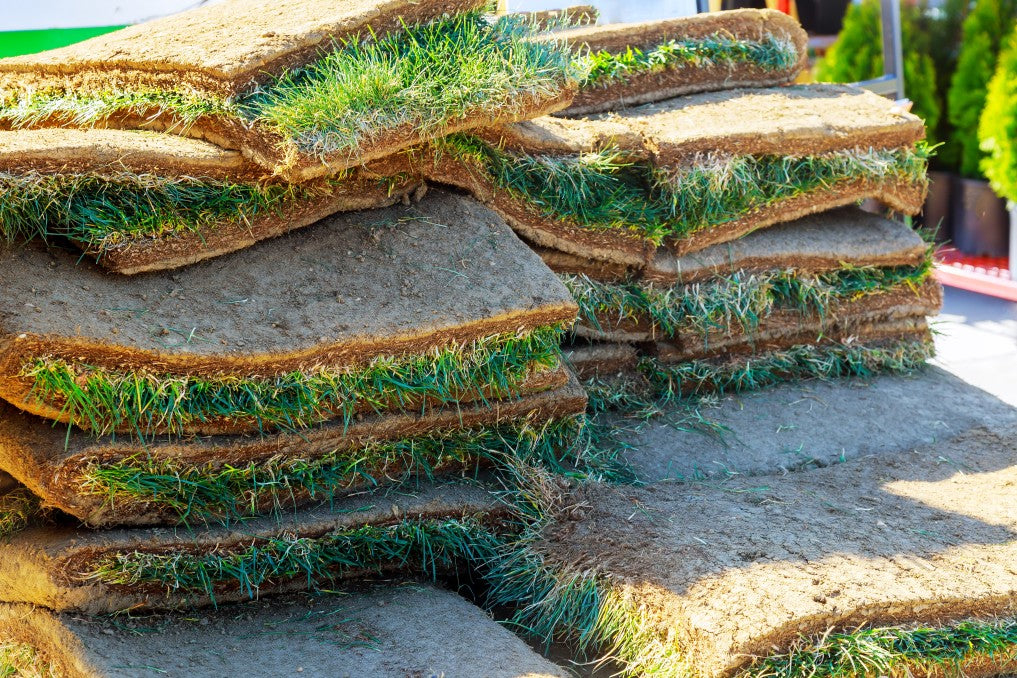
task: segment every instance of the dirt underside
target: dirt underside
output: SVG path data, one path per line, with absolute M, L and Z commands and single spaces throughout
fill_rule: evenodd
M 799 24 L 787 15 L 777 11 L 746 9 L 634 24 L 610 24 L 557 33 L 572 43 L 597 51 L 603 50 L 612 53 L 622 53 L 630 47 L 646 52 L 663 43 L 672 40 L 693 40 L 721 35 L 726 38 L 759 42 L 769 38 L 791 42 L 799 54 L 797 62 L 790 69 L 770 70 L 743 63 L 733 65 L 704 63 L 691 65 L 683 68 L 672 67 L 627 75 L 621 79 L 585 88 L 561 115 L 578 116 L 661 100 L 684 94 L 744 87 L 765 87 L 791 82 L 807 64 L 808 37 Z
M 878 216 L 854 207 L 844 207 L 807 216 L 797 220 L 758 230 L 732 241 L 715 245 L 682 257 L 676 256 L 666 249 L 659 249 L 647 268 L 639 271 L 624 266 L 607 264 L 544 248 L 536 249 L 542 258 L 556 272 L 586 275 L 595 281 L 616 282 L 635 279 L 666 285 L 699 282 L 720 275 L 729 275 L 740 271 L 752 273 L 790 269 L 813 273 L 836 270 L 847 264 L 854 266 L 918 266 L 924 259 L 926 246 L 918 234 L 903 223 Z
M 104 614 L 126 609 L 171 609 L 210 606 L 213 601 L 206 592 L 171 589 L 159 584 L 109 585 L 85 576 L 104 555 L 140 553 L 201 553 L 245 550 L 258 540 L 282 536 L 314 538 L 367 525 L 389 525 L 405 519 L 456 519 L 470 516 L 491 524 L 503 518 L 505 509 L 493 495 L 479 487 L 463 485 L 422 486 L 412 493 L 396 492 L 345 498 L 314 508 L 245 521 L 232 527 L 188 528 L 138 528 L 97 531 L 64 527 L 32 527 L 0 544 L 0 602 L 27 603 L 58 611 Z M 309 590 L 316 584 L 327 585 L 335 582 L 298 577 L 264 582 L 259 595 Z M 215 603 L 239 602 L 250 599 L 250 594 L 234 583 L 216 586 Z M 386 563 L 386 569 L 411 572 L 417 563 Z
M 0 288 L 4 289 L 0 318 L 3 376 L 14 377 L 25 360 L 50 355 L 118 370 L 141 368 L 163 373 L 269 375 L 322 365 L 353 365 L 379 354 L 397 355 L 501 333 L 540 327 L 573 318 L 576 310 L 569 294 L 543 262 L 519 240 L 496 214 L 468 199 L 435 191 L 417 205 L 354 213 L 327 219 L 308 229 L 175 272 L 136 276 L 128 287 L 67 251 L 28 246 L 0 253 Z
M 703 675 L 727 675 L 754 656 L 780 650 L 800 634 L 822 634 L 831 628 L 851 630 L 859 624 L 941 624 L 967 617 L 1014 616 L 1017 607 L 1017 427 L 974 430 L 954 440 L 891 457 L 870 457 L 782 476 L 727 479 L 724 483 L 663 483 L 644 488 L 593 486 L 575 498 L 584 507 L 577 518 L 566 519 L 548 529 L 537 548 L 553 562 L 601 573 L 628 599 L 644 608 L 661 634 L 677 643 Z
M 353 421 L 348 427 L 335 421 L 303 432 L 258 436 L 234 436 L 196 437 L 179 440 L 132 441 L 128 438 L 96 438 L 24 413 L 0 403 L 0 467 L 12 473 L 47 504 L 94 526 L 173 524 L 179 521 L 178 513 L 156 502 L 148 502 L 122 494 L 112 499 L 100 492 L 91 494 L 82 483 L 82 473 L 91 463 L 110 464 L 134 457 L 172 460 L 185 465 L 241 468 L 280 457 L 311 462 L 341 449 L 353 460 L 365 444 L 465 429 L 527 421 L 538 426 L 546 420 L 584 412 L 587 397 L 574 376 L 566 386 L 512 400 L 450 407 L 416 414 L 396 414 L 367 417 Z M 313 502 L 306 493 L 295 492 L 280 499 L 288 510 Z M 369 481 L 352 478 L 344 493 L 362 490 Z M 266 496 L 262 510 L 267 513 L 280 498 Z M 462 468 L 446 468 L 437 471 L 452 473 Z M 387 471 L 398 474 L 399 468 Z
M 491 678 L 544 677 L 571 675 L 542 658 L 508 630 L 491 620 L 484 612 L 452 592 L 412 583 L 319 595 L 297 594 L 267 601 L 250 602 L 197 613 L 138 615 L 98 618 L 48 612 L 26 605 L 0 605 L 0 642 L 15 640 L 29 643 L 54 660 L 63 678 L 132 678 L 147 672 L 172 676 L 242 676 L 266 678 L 287 674 L 311 678 L 335 678 L 339 676 L 486 676 Z
M 190 89 L 209 96 L 227 97 L 239 94 L 255 83 L 263 83 L 289 69 L 303 65 L 339 39 L 373 31 L 377 36 L 418 23 L 484 6 L 475 0 L 434 1 L 388 0 L 351 0 L 338 4 L 331 0 L 228 0 L 133 26 L 63 48 L 0 60 L 0 89 L 40 87 L 108 91 L 144 88 Z

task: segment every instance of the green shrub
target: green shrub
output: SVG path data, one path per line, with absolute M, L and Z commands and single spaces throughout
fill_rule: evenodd
M 942 144 L 937 150 L 934 164 L 938 167 L 955 171 L 959 164 L 959 149 L 952 140 L 954 136 L 953 126 L 950 122 L 949 103 L 947 95 L 952 77 L 956 69 L 961 43 L 963 23 L 970 8 L 970 0 L 945 0 L 934 17 L 928 14 L 927 31 L 929 38 L 930 52 L 934 65 L 941 112 L 939 123 L 935 136 Z
M 978 0 L 963 24 L 963 40 L 956 71 L 952 77 L 948 98 L 949 119 L 955 129 L 951 140 L 959 154 L 959 170 L 962 175 L 975 178 L 983 177 L 980 166 L 983 155 L 979 145 L 978 132 L 979 121 L 985 104 L 988 84 L 995 70 L 1000 48 L 1004 38 L 1012 31 L 1017 10 L 1017 0 Z
M 865 0 L 861 3 L 849 5 L 841 32 L 824 59 L 816 65 L 816 79 L 825 82 L 856 82 L 880 77 L 884 72 L 882 44 L 878 37 L 881 33 L 881 13 L 879 0 Z M 907 96 L 913 101 L 913 112 L 926 122 L 929 140 L 935 144 L 941 113 L 941 107 L 937 89 L 936 68 L 933 60 L 928 19 L 923 5 L 904 5 L 902 9 L 902 35 L 904 47 L 904 78 Z
M 1006 41 L 994 75 L 989 84 L 984 110 L 981 117 L 979 132 L 981 148 L 987 155 L 982 159 L 981 167 L 996 193 L 1017 203 L 1017 28 Z

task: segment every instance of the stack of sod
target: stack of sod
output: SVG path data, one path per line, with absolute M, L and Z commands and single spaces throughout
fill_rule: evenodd
M 680 95 L 716 90 L 780 85 L 793 81 L 807 63 L 807 34 L 791 17 L 779 11 L 747 9 L 632 24 L 612 24 L 577 28 L 560 32 L 554 37 L 565 40 L 588 59 L 588 73 L 572 105 L 558 114 L 568 116 L 578 116 L 662 100 Z
M 334 213 L 389 206 L 421 190 L 421 182 L 392 167 L 392 177 L 375 176 L 366 166 L 295 186 L 266 178 L 264 169 L 246 160 L 240 152 L 225 150 L 201 140 L 150 132 L 101 129 L 51 129 L 0 131 L 0 242 L 67 239 L 109 271 L 126 274 L 174 268 L 247 247 L 260 240 L 308 225 Z
M 843 86 L 818 85 L 705 93 L 637 107 L 589 120 L 572 120 L 547 117 L 483 132 L 478 136 L 453 135 L 434 143 L 430 150 L 411 152 L 410 160 L 431 180 L 465 188 L 500 212 L 523 237 L 537 245 L 599 262 L 645 270 L 660 249 L 682 255 L 736 239 L 752 231 L 868 198 L 875 198 L 898 212 L 913 214 L 921 209 L 926 189 L 927 152 L 921 120 L 875 94 Z
M 394 481 L 509 462 L 512 455 L 565 467 L 569 436 L 586 401 L 560 360 L 559 337 L 575 318 L 576 306 L 558 279 L 495 214 L 470 199 L 434 191 L 417 205 L 336 216 L 306 230 L 177 271 L 125 279 L 109 276 L 66 250 L 32 243 L 0 253 L 0 285 L 5 291 L 0 312 L 0 395 L 25 415 L 4 410 L 0 433 L 0 465 L 51 505 L 95 525 L 160 523 L 259 514 L 284 505 L 300 505 Z M 55 429 L 37 417 L 68 424 Z
M 575 334 L 590 341 L 642 344 L 648 351 L 637 369 L 669 392 L 686 395 L 712 390 L 742 390 L 789 378 L 811 376 L 839 376 L 885 369 L 913 369 L 928 357 L 930 346 L 926 317 L 935 314 L 941 302 L 939 286 L 931 279 L 931 253 L 919 235 L 903 224 L 853 208 L 842 208 L 750 234 L 736 241 L 682 257 L 660 257 L 652 268 L 653 277 L 634 278 L 622 272 L 602 269 L 585 270 L 583 260 L 550 253 L 546 259 L 557 269 L 581 309 Z M 594 345 L 573 351 L 573 361 L 583 374 L 607 374 L 619 368 L 618 360 L 633 359 L 631 352 Z
M 228 0 L 43 53 L 0 60 L 0 123 L 12 128 L 47 126 L 142 128 L 204 138 L 224 148 L 239 149 L 247 159 L 293 183 L 329 175 L 448 133 L 529 118 L 566 108 L 576 91 L 578 71 L 569 48 L 559 40 L 532 40 L 537 27 L 515 16 L 491 20 L 482 14 L 485 0 L 459 0 L 455 2 L 354 0 L 338 4 L 331 0 Z

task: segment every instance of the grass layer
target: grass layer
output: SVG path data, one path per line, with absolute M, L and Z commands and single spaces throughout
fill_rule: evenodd
M 34 647 L 28 644 L 20 643 L 0 643 L 0 678 L 59 678 L 59 673 L 54 665 L 44 659 Z
M 111 463 L 94 460 L 86 465 L 80 481 L 86 491 L 107 496 L 111 506 L 128 499 L 149 502 L 175 511 L 181 521 L 247 517 L 263 512 L 262 504 L 269 498 L 277 511 L 299 494 L 328 500 L 347 489 L 366 483 L 370 489 L 385 484 L 405 484 L 421 479 L 431 480 L 450 469 L 468 474 L 478 472 L 483 465 L 505 470 L 519 464 L 535 465 L 563 476 L 579 479 L 615 480 L 625 476 L 614 452 L 591 445 L 585 415 L 540 423 L 521 421 L 495 427 L 442 431 L 393 441 L 377 440 L 308 460 L 283 454 L 261 462 L 238 466 L 212 462 L 195 466 L 174 458 L 157 458 L 139 455 Z
M 568 642 L 582 654 L 597 652 L 605 659 L 621 664 L 621 675 L 685 678 L 701 675 L 696 669 L 695 658 L 673 638 L 667 638 L 638 599 L 593 570 L 577 570 L 551 564 L 526 545 L 532 534 L 503 551 L 485 576 L 492 585 L 488 603 L 493 606 L 511 606 L 517 610 L 509 625 L 545 642 Z M 969 621 L 937 628 L 865 628 L 798 639 L 788 652 L 760 658 L 736 674 L 740 678 L 846 678 L 852 676 L 883 676 L 903 678 L 916 668 L 921 675 L 963 676 L 963 663 L 990 661 L 1002 667 L 1017 661 L 1017 621 L 1010 619 L 995 621 Z
M 595 281 L 584 275 L 559 275 L 579 306 L 579 318 L 592 327 L 602 331 L 604 321 L 616 326 L 625 323 L 649 323 L 656 332 L 671 338 L 683 329 L 705 337 L 710 331 L 740 329 L 750 333 L 757 329 L 761 321 L 778 309 L 793 309 L 804 316 L 813 315 L 824 317 L 832 303 L 888 290 L 899 285 L 906 285 L 914 289 L 930 275 L 932 264 L 930 257 L 919 267 L 844 267 L 832 272 L 810 273 L 788 269 L 755 274 L 740 272 L 705 282 L 685 285 L 661 286 L 641 282 L 606 283 Z
M 65 237 L 94 252 L 104 252 L 143 238 L 160 238 L 206 230 L 225 220 L 242 223 L 265 214 L 283 215 L 289 205 L 317 197 L 342 181 L 342 176 L 335 177 L 325 186 L 315 189 L 294 185 L 272 184 L 241 184 L 188 177 L 170 177 L 122 172 L 104 175 L 27 173 L 0 173 L 0 242 Z
M 526 378 L 536 371 L 555 368 L 559 363 L 561 327 L 548 327 L 520 334 L 504 334 L 413 355 L 376 357 L 365 365 L 340 370 L 323 368 L 313 372 L 295 372 L 275 377 L 210 377 L 158 374 L 140 371 L 119 371 L 44 357 L 26 362 L 20 375 L 32 384 L 29 398 L 60 410 L 75 425 L 100 435 L 128 429 L 144 437 L 163 430 L 182 435 L 190 426 L 212 422 L 254 419 L 261 428 L 299 429 L 339 416 L 347 425 L 358 412 L 422 407 L 423 398 L 439 405 L 471 398 L 481 400 L 515 397 Z
M 755 66 L 766 71 L 788 70 L 798 62 L 799 56 L 794 44 L 790 41 L 769 36 L 759 41 L 738 39 L 718 33 L 704 38 L 668 40 L 645 51 L 631 47 L 620 53 L 614 53 L 604 50 L 592 52 L 589 56 L 590 73 L 583 86 L 607 86 L 611 83 L 636 74 L 668 69 L 702 68 L 717 65 L 732 66 L 744 64 Z
M 493 558 L 500 540 L 474 517 L 456 519 L 407 519 L 388 525 L 366 525 L 313 538 L 286 535 L 260 540 L 236 550 L 222 549 L 204 553 L 146 553 L 138 551 L 112 554 L 93 563 L 87 577 L 107 584 L 124 586 L 163 585 L 169 591 L 201 592 L 213 598 L 216 588 L 225 585 L 236 586 L 253 598 L 264 583 L 304 578 L 309 589 L 340 579 L 349 573 L 381 573 L 390 568 L 412 568 L 436 580 L 439 571 L 445 572 L 467 562 L 480 563 Z
M 462 15 L 415 26 L 378 38 L 355 35 L 337 42 L 318 61 L 282 75 L 273 82 L 234 101 L 225 101 L 178 91 L 147 90 L 89 93 L 50 91 L 11 96 L 0 108 L 0 119 L 14 126 L 30 126 L 50 118 L 75 126 L 96 124 L 127 112 L 150 118 L 156 113 L 171 113 L 186 127 L 205 115 L 224 116 L 264 127 L 296 145 L 303 152 L 320 156 L 336 153 L 356 155 L 359 149 L 387 132 L 408 125 L 432 134 L 477 109 L 497 110 L 507 114 L 524 111 L 536 97 L 552 97 L 581 76 L 581 67 L 563 42 L 529 40 L 539 27 L 514 16 L 491 20 L 477 11 Z
M 773 351 L 750 358 L 729 363 L 706 360 L 695 360 L 672 365 L 664 364 L 653 358 L 643 358 L 638 365 L 638 370 L 645 378 L 655 393 L 666 397 L 679 398 L 705 393 L 737 393 L 769 387 L 788 381 L 808 379 L 835 379 L 851 377 L 869 377 L 884 373 L 906 374 L 915 371 L 934 355 L 934 346 L 930 341 L 898 341 L 884 346 L 870 346 L 850 344 L 822 345 L 798 345 L 785 350 Z
M 556 220 L 568 220 L 590 230 L 622 230 L 658 244 L 667 239 L 679 239 L 713 226 L 737 220 L 752 212 L 807 193 L 858 180 L 899 180 L 924 184 L 931 150 L 924 142 L 907 149 L 858 148 L 810 156 L 725 156 L 704 154 L 679 171 L 668 172 L 630 161 L 616 149 L 573 156 L 530 155 L 499 149 L 471 136 L 453 135 L 439 142 L 439 148 L 482 168 L 498 186 L 534 206 L 546 216 Z
M 31 518 L 39 512 L 41 507 L 39 499 L 25 488 L 17 488 L 0 496 L 0 541 L 5 540 L 27 527 Z

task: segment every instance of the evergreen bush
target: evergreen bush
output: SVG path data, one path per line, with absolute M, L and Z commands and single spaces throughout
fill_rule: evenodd
M 996 193 L 1012 202 L 1017 202 L 1017 28 L 1007 40 L 1000 56 L 996 70 L 988 86 L 985 107 L 981 118 L 979 132 L 982 150 L 986 155 L 982 158 L 981 167 Z

